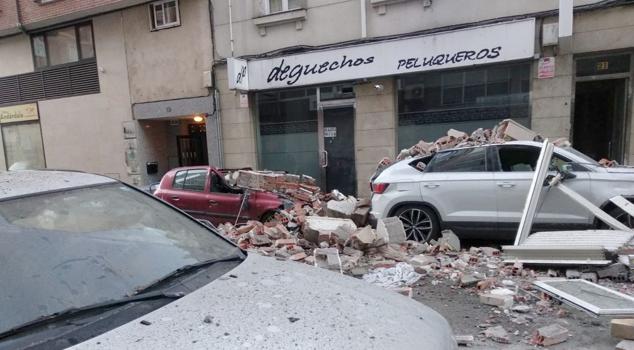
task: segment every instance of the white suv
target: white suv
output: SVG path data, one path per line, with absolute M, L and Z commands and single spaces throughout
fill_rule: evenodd
M 510 240 L 514 238 L 518 226 L 542 143 L 518 141 L 499 144 L 445 150 L 428 157 L 403 160 L 390 166 L 373 179 L 371 186 L 373 191 L 371 216 L 375 219 L 397 216 L 403 221 L 408 239 L 427 241 L 437 237 L 441 229 L 450 229 L 463 238 Z M 571 173 L 573 178 L 567 179 L 566 184 L 591 202 L 607 211 L 632 228 L 634 221 L 608 201 L 614 196 L 621 195 L 634 201 L 634 168 L 619 167 L 605 168 L 587 156 L 572 148 L 555 147 L 551 168 L 553 176 L 557 169 L 565 169 Z M 556 188 L 544 187 L 543 191 L 549 191 L 542 198 L 532 230 L 584 229 L 597 227 L 601 225 L 589 211 L 567 197 Z M 421 167 L 420 161 L 427 165 Z

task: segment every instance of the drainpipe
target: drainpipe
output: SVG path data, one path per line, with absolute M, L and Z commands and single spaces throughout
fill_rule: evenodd
M 24 27 L 22 23 L 22 18 L 21 9 L 20 5 L 19 0 L 15 0 L 17 16 L 18 23 L 16 25 L 18 28 L 22 33 L 27 34 L 27 32 Z
M 367 35 L 367 21 L 366 4 L 366 0 L 360 0 L 361 20 L 361 37 L 366 39 Z
M 230 45 L 231 57 L 235 56 L 234 55 L 234 40 L 233 36 L 232 19 L 232 0 L 228 0 L 229 18 L 229 29 L 230 41 Z

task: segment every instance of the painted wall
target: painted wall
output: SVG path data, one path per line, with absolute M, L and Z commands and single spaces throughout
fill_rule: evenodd
M 266 35 L 262 36 L 254 22 L 254 17 L 258 16 L 256 8 L 251 1 L 233 1 L 232 13 L 234 38 L 235 56 L 255 54 L 298 45 L 320 45 L 347 41 L 361 38 L 361 9 L 359 0 L 307 0 L 307 15 L 301 29 L 296 29 L 295 23 L 278 24 L 266 28 Z M 412 32 L 446 26 L 554 9 L 558 8 L 558 0 L 455 0 L 449 1 L 435 0 L 430 7 L 424 7 L 422 0 L 409 0 L 386 5 L 384 8 L 370 5 L 370 1 L 366 1 L 367 23 L 367 32 L 370 37 Z M 227 0 L 211 0 L 214 7 L 214 21 L 217 51 L 220 57 L 231 57 L 229 35 L 229 11 Z M 577 0 L 575 6 L 598 2 L 598 0 Z
M 29 36 L 22 34 L 1 38 L 0 39 L 0 77 L 8 76 L 30 72 L 32 72 L 34 67 L 33 63 L 30 40 Z
M 127 145 L 123 137 L 122 122 L 132 120 L 123 37 L 122 17 L 120 11 L 94 18 L 93 23 L 97 59 L 98 65 L 104 69 L 99 74 L 101 93 L 97 94 L 43 101 L 39 102 L 44 148 L 48 168 L 73 169 L 112 175 L 126 181 L 132 181 L 127 172 L 125 161 L 125 150 Z
M 148 5 L 137 6 L 123 11 L 123 20 L 125 39 L 125 55 L 128 66 L 129 80 L 132 103 L 146 102 L 190 97 L 207 96 L 209 91 L 203 87 L 203 72 L 211 70 L 212 56 L 212 49 L 210 25 L 207 0 L 179 0 L 181 26 L 155 31 L 150 31 L 149 12 Z

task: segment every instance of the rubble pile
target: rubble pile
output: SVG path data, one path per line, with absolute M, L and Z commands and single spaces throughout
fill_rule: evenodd
M 225 175 L 225 181 L 230 185 L 257 191 L 269 191 L 307 203 L 314 203 L 324 198 L 321 192 L 320 187 L 316 185 L 316 179 L 307 175 L 299 175 L 282 172 L 264 171 L 239 170 L 230 172 Z

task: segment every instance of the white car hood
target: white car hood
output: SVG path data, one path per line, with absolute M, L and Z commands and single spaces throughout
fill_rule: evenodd
M 294 262 L 283 262 L 251 253 L 242 264 L 222 277 L 184 297 L 129 323 L 73 347 L 72 349 L 232 349 L 241 348 L 264 349 L 287 349 L 291 348 L 314 349 L 457 349 L 446 320 L 433 310 L 404 296 L 337 273 Z M 150 321 L 150 325 L 141 325 L 140 320 Z M 204 322 L 206 317 L 213 318 L 211 323 Z

